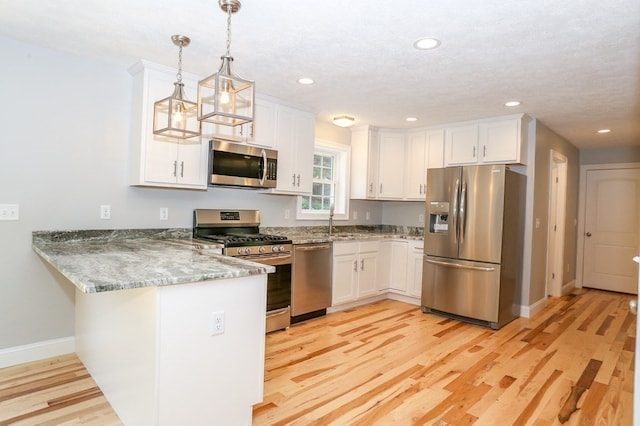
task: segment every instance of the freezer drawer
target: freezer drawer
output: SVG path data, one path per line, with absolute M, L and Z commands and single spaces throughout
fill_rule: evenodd
M 499 318 L 500 310 L 500 265 L 425 256 L 423 267 L 422 292 L 422 302 L 423 312 L 435 311 L 485 322 L 493 328 L 498 328 L 503 318 Z

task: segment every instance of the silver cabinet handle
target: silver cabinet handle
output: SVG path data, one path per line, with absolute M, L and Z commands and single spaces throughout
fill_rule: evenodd
M 487 147 L 485 144 L 483 147 L 483 158 L 486 157 L 486 153 Z
M 422 189 L 423 185 L 421 183 L 420 185 L 419 194 L 422 194 Z
M 173 176 L 176 177 L 177 177 L 177 161 L 178 160 L 174 161 L 173 166 L 174 164 L 173 171 Z
M 476 156 L 476 148 L 474 145 L 473 149 L 473 153 L 472 157 L 475 158 Z
M 373 191 L 373 183 L 370 183 L 369 186 L 369 192 L 372 193 Z
M 238 127 L 240 127 L 239 133 L 241 137 L 242 136 L 243 136 L 244 125 L 242 125 Z
M 362 259 L 361 262 L 361 271 L 364 271 L 364 259 Z
M 300 174 L 298 174 L 297 177 L 297 187 L 300 187 Z
M 181 167 L 180 176 L 181 178 L 184 177 L 184 161 L 181 162 Z
M 382 185 L 380 182 L 379 188 L 380 186 L 379 193 L 382 194 Z
M 471 266 L 454 263 L 433 260 L 429 259 L 425 259 L 425 262 L 441 266 L 456 268 L 461 269 L 465 269 L 482 271 L 491 272 L 496 270 L 492 267 L 487 267 Z
M 630 311 L 633 315 L 637 315 L 638 300 L 631 300 L 630 302 L 629 300 L 629 305 Z
M 292 176 L 292 186 L 296 187 L 295 186 L 295 179 L 296 177 L 295 172 Z
M 355 260 L 354 263 L 354 271 L 357 272 L 358 272 L 357 260 Z
M 249 137 L 253 139 L 254 137 L 254 129 L 255 127 L 253 121 L 250 125 L 250 132 Z

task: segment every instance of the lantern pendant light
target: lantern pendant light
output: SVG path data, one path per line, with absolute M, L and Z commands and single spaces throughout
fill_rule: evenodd
M 241 5 L 238 0 L 219 0 L 219 7 L 227 13 L 227 38 L 225 55 L 221 56 L 222 64 L 217 72 L 200 81 L 198 87 L 198 120 L 222 125 L 235 126 L 251 122 L 254 118 L 254 103 L 255 99 L 254 92 L 255 85 L 254 81 L 241 78 L 231 72 L 231 65 L 233 58 L 230 54 L 231 24 L 231 15 L 239 10 Z
M 173 35 L 171 38 L 174 44 L 179 47 L 179 54 L 177 80 L 174 84 L 174 91 L 172 95 L 154 103 L 154 117 L 153 134 L 164 136 L 175 138 L 184 139 L 200 136 L 200 123 L 197 118 L 197 104 L 188 100 L 184 93 L 184 83 L 182 83 L 182 49 L 190 44 L 190 40 L 187 36 L 179 35 Z

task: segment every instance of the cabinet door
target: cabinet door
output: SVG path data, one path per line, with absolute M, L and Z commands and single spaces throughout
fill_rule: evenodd
M 510 120 L 480 123 L 479 128 L 479 136 L 482 162 L 487 163 L 518 163 L 520 150 L 520 119 L 512 119 Z
M 296 148 L 296 172 L 297 176 L 296 183 L 296 192 L 303 194 L 308 194 L 312 193 L 313 166 L 315 135 L 315 119 L 313 114 L 300 111 L 295 114 L 294 129 L 294 144 Z
M 277 191 L 290 194 L 311 194 L 312 184 L 314 141 L 314 118 L 311 114 L 285 107 L 280 107 L 277 114 L 278 118 L 277 130 L 278 168 Z
M 411 242 L 409 247 L 408 258 L 407 281 L 408 285 L 408 295 L 415 297 L 420 298 L 422 290 L 422 279 L 423 257 L 423 242 L 416 242 Z
M 418 133 L 412 133 L 408 135 L 407 144 L 407 176 L 405 188 L 405 198 L 419 200 L 423 199 L 426 187 L 426 165 L 427 149 L 426 132 L 420 132 Z
M 391 241 L 391 259 L 390 284 L 389 288 L 396 291 L 405 292 L 407 291 L 407 272 L 408 250 L 408 243 L 405 241 Z
M 176 166 L 177 183 L 185 185 L 198 185 L 206 182 L 206 177 L 207 169 L 201 165 L 207 161 L 208 148 L 203 150 L 203 144 L 197 142 L 183 141 L 178 146 L 178 155 L 176 163 L 177 167 Z
M 378 198 L 385 199 L 402 199 L 404 194 L 404 180 L 405 138 L 403 134 L 388 134 L 380 133 L 379 149 L 378 182 Z
M 275 149 L 276 145 L 277 106 L 276 104 L 258 99 L 255 100 L 255 114 L 254 121 L 245 125 L 240 132 L 247 138 L 247 142 L 253 145 Z
M 376 295 L 378 292 L 377 280 L 378 274 L 378 252 L 360 252 L 358 263 L 359 262 L 358 268 L 359 273 L 358 280 L 358 290 L 357 297 L 360 298 Z
M 355 300 L 357 296 L 356 291 L 356 286 L 358 275 L 358 271 L 359 263 L 356 254 L 346 254 L 333 257 L 332 296 L 332 306 L 348 302 Z
M 445 162 L 446 166 L 453 165 L 474 164 L 478 162 L 478 124 L 463 126 L 448 128 L 445 131 Z

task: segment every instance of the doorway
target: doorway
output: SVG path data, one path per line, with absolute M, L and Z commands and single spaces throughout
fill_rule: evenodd
M 550 154 L 549 181 L 549 201 L 547 247 L 547 258 L 546 287 L 547 295 L 558 297 L 563 295 L 564 247 L 565 226 L 566 218 L 566 203 L 567 169 L 568 159 L 563 155 L 551 149 Z M 568 288 L 567 292 L 572 289 Z
M 638 265 L 631 260 L 639 254 L 640 244 L 640 165 L 631 165 L 605 166 L 585 168 L 581 178 L 581 211 L 581 227 L 579 235 L 579 260 L 581 260 L 581 275 L 579 279 L 584 287 L 635 294 L 638 290 Z

